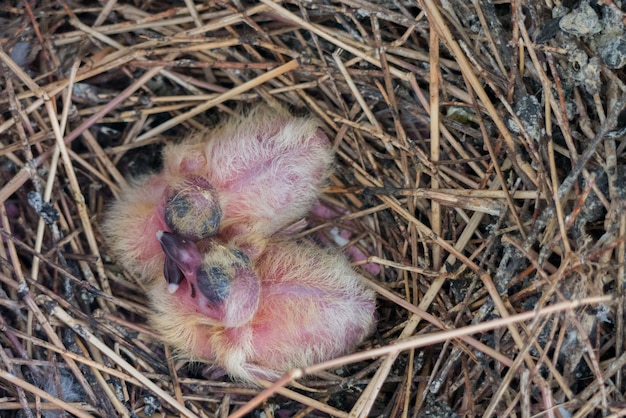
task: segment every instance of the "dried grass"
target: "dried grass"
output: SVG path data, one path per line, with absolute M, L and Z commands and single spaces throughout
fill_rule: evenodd
M 623 124 L 619 118 L 626 101 L 623 72 L 599 65 L 597 90 L 575 75 L 589 67 L 572 69 L 575 48 L 595 57 L 593 45 L 563 32 L 551 17 L 552 1 L 405 1 L 327 0 L 169 2 L 163 0 L 109 1 L 98 4 L 78 1 L 4 2 L 0 7 L 0 162 L 1 256 L 0 416 L 35 416 L 54 405 L 78 416 L 148 416 L 156 404 L 163 416 L 240 416 L 254 407 L 268 416 L 550 416 L 623 416 L 625 412 L 623 293 L 626 226 Z M 118 194 L 125 177 L 152 165 L 159 147 L 257 101 L 278 102 L 319 117 L 336 150 L 336 169 L 324 199 L 348 213 L 316 228 L 320 232 L 336 227 L 352 230 L 352 245 L 359 245 L 382 270 L 375 278 L 357 262 L 359 270 L 380 295 L 378 331 L 350 357 L 295 372 L 263 393 L 222 378 L 210 378 L 201 367 L 176 360 L 145 322 L 146 300 L 136 283 L 109 258 L 99 228 L 104 206 Z M 618 12 L 618 1 L 593 2 L 597 10 Z M 59 396 L 58 386 L 76 387 L 76 398 Z M 298 385 L 285 389 L 289 379 L 303 375 Z

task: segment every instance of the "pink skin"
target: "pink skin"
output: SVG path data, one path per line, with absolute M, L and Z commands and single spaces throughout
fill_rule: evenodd
M 182 176 L 193 174 L 202 176 L 216 189 L 223 214 L 220 233 L 229 236 L 258 234 L 269 236 L 306 215 L 311 206 L 316 200 L 320 185 L 327 178 L 329 165 L 332 159 L 329 141 L 322 131 L 318 129 L 312 120 L 292 118 L 285 115 L 270 115 L 258 113 L 256 118 L 247 119 L 238 124 L 227 125 L 220 131 L 213 133 L 212 141 L 172 146 L 165 150 L 165 170 L 175 176 Z
M 164 172 L 146 178 L 131 187 L 111 208 L 103 228 L 113 251 L 125 268 L 141 276 L 154 310 L 151 321 L 162 337 L 182 355 L 193 360 L 209 361 L 225 369 L 231 376 L 250 382 L 256 377 L 275 378 L 291 367 L 301 367 L 345 353 L 365 338 L 374 327 L 375 294 L 363 286 L 346 258 L 305 242 L 298 242 L 279 236 L 304 217 L 315 203 L 321 185 L 327 178 L 332 157 L 329 142 L 313 120 L 258 110 L 240 121 L 232 121 L 216 131 L 164 148 Z M 203 215 L 220 228 L 216 232 L 208 227 L 196 232 L 194 225 L 204 225 Z
M 148 282 L 157 279 L 165 258 L 155 232 L 177 230 L 165 222 L 164 210 L 168 198 L 190 183 L 198 185 L 198 195 L 202 188 L 213 188 L 222 215 L 218 234 L 223 239 L 236 239 L 243 237 L 256 248 L 260 248 L 259 242 L 304 217 L 316 200 L 320 186 L 326 179 L 332 158 L 329 142 L 314 120 L 307 118 L 294 118 L 285 113 L 258 109 L 242 120 L 232 121 L 212 132 L 198 135 L 180 144 L 167 146 L 163 151 L 164 169 L 162 173 L 148 177 L 131 186 L 110 209 L 103 225 L 103 229 L 113 252 L 125 267 Z M 184 228 L 188 232 L 183 235 L 196 239 Z
M 310 244 L 284 240 L 270 241 L 256 259 L 236 258 L 244 261 L 230 278 L 229 294 L 223 299 L 211 302 L 198 291 L 197 271 L 209 258 L 214 246 L 221 246 L 214 242 L 205 247 L 202 254 L 195 246 L 181 240 L 162 240 L 165 252 L 175 258 L 185 271 L 185 278 L 173 293 L 155 291 L 157 315 L 153 321 L 174 347 L 189 354 L 194 358 L 213 362 L 224 368 L 231 376 L 253 382 L 255 377 L 275 378 L 292 367 L 301 367 L 338 356 L 350 350 L 372 331 L 375 306 L 373 293 L 362 285 L 345 258 Z M 210 269 L 216 265 L 211 260 L 206 267 Z
M 178 298 L 183 306 L 195 306 L 195 312 L 206 316 L 227 327 L 235 327 L 250 321 L 255 313 L 258 305 L 259 291 L 259 281 L 246 255 L 235 247 L 222 245 L 212 240 L 205 240 L 202 244 L 202 253 L 197 244 L 175 233 L 159 231 L 157 237 L 166 256 L 164 272 L 165 279 L 168 284 L 168 292 Z

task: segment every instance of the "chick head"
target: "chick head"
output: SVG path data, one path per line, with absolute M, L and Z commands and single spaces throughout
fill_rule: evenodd
M 187 309 L 191 307 L 197 312 L 207 317 L 216 325 L 231 327 L 240 326 L 250 321 L 256 312 L 259 302 L 260 283 L 247 256 L 237 247 L 221 244 L 213 240 L 205 240 L 197 243 L 176 233 L 158 231 L 157 236 L 165 254 L 164 273 L 168 291 L 173 297 L 178 299 L 181 306 Z
M 189 175 L 167 187 L 165 192 L 166 200 L 164 207 L 164 216 L 167 226 L 174 232 L 189 239 L 198 240 L 212 236 L 216 234 L 222 219 L 222 211 L 219 204 L 217 191 L 203 176 Z

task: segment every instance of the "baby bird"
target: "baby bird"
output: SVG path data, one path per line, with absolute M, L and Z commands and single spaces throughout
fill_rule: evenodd
M 176 273 L 173 277 L 166 271 L 164 280 L 159 282 L 149 290 L 155 314 L 151 321 L 171 345 L 194 360 L 208 361 L 223 367 L 232 377 L 253 383 L 255 377 L 275 379 L 291 368 L 302 367 L 344 354 L 364 339 L 374 329 L 374 293 L 363 285 L 345 257 L 308 243 L 280 238 L 270 239 L 254 261 L 240 248 L 211 239 L 196 243 L 174 233 L 160 232 L 159 239 L 168 259 L 177 266 L 183 278 Z
M 246 242 L 258 241 L 256 248 L 261 248 L 263 240 L 305 216 L 317 198 L 320 186 L 327 178 L 332 157 L 329 141 L 313 118 L 293 118 L 286 111 L 257 108 L 244 117 L 231 120 L 212 132 L 201 133 L 181 143 L 167 146 L 163 152 L 164 168 L 161 173 L 140 179 L 123 192 L 121 199 L 111 205 L 103 224 L 103 230 L 112 251 L 124 267 L 148 282 L 160 276 L 165 257 L 156 235 L 159 230 L 172 231 L 193 240 L 209 237 L 219 232 L 222 237 L 246 236 Z
M 186 358 L 213 363 L 235 378 L 249 382 L 258 378 L 274 379 L 290 368 L 302 367 L 346 353 L 365 338 L 374 328 L 375 294 L 363 285 L 345 257 L 307 242 L 290 239 L 282 230 L 305 216 L 316 202 L 320 187 L 328 176 L 332 158 L 329 141 L 312 118 L 293 118 L 286 113 L 258 109 L 242 119 L 232 120 L 211 134 L 197 136 L 180 144 L 167 146 L 164 151 L 164 168 L 161 173 L 142 179 L 128 189 L 120 200 L 112 205 L 103 227 L 112 251 L 126 268 L 140 276 L 154 311 L 150 321 L 165 340 Z

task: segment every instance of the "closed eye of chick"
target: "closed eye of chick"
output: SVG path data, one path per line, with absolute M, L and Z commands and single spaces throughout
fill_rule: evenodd
M 154 327 L 180 355 L 192 360 L 211 362 L 235 378 L 252 383 L 258 377 L 274 379 L 292 367 L 302 367 L 346 353 L 363 340 L 373 330 L 375 313 L 375 294 L 363 285 L 345 257 L 305 242 L 297 241 L 280 234 L 281 230 L 304 217 L 311 209 L 327 176 L 332 158 L 329 141 L 312 118 L 292 118 L 286 113 L 257 109 L 244 119 L 232 120 L 207 136 L 199 136 L 164 149 L 164 168 L 161 173 L 142 179 L 124 193 L 123 197 L 111 206 L 104 228 L 112 251 L 127 269 L 140 275 L 154 311 L 150 319 Z

